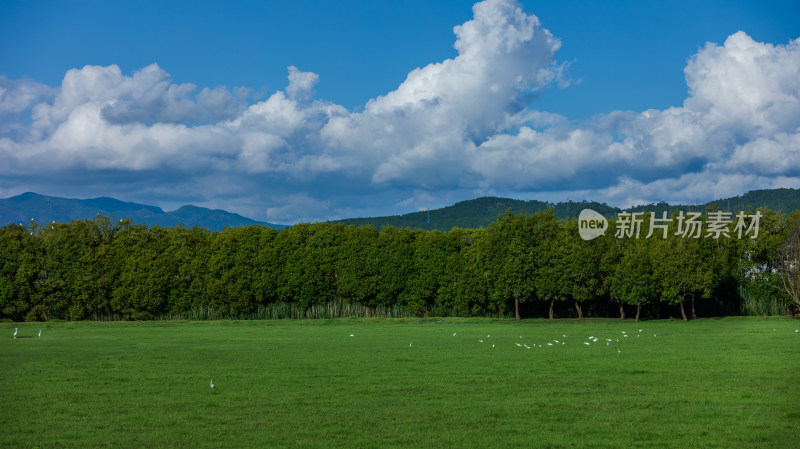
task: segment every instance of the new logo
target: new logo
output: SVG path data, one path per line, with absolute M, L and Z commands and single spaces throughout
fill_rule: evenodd
M 585 209 L 580 212 L 578 219 L 579 234 L 582 239 L 587 240 L 591 240 L 604 234 L 608 228 L 608 222 L 604 216 L 593 210 L 589 209 Z

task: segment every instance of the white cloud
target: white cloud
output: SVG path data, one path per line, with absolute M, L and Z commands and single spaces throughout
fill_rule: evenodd
M 329 215 L 333 206 L 330 202 L 317 200 L 304 193 L 297 193 L 273 199 L 274 204 L 266 208 L 266 216 L 267 220 L 275 223 L 298 222 L 312 222 L 319 221 L 317 217 L 321 215 Z
M 28 79 L 11 80 L 0 74 L 0 136 L 8 136 L 14 138 L 23 138 L 26 133 L 26 123 L 29 118 L 32 108 L 38 104 L 52 100 L 56 93 L 56 89 Z
M 356 211 L 369 213 L 368 201 L 348 203 L 357 194 L 375 195 L 374 207 L 428 208 L 460 192 L 493 192 L 522 197 L 535 192 L 603 200 L 622 205 L 662 200 L 691 202 L 744 193 L 748 189 L 798 184 L 800 161 L 800 39 L 783 45 L 756 42 L 743 32 L 734 33 L 721 45 L 707 43 L 684 67 L 689 94 L 683 104 L 668 109 L 633 112 L 614 111 L 582 122 L 531 108 L 529 95 L 560 81 L 563 67 L 555 59 L 561 42 L 513 0 L 487 0 L 473 6 L 474 19 L 454 28 L 457 56 L 412 70 L 397 88 L 371 100 L 358 112 L 313 97 L 319 75 L 289 66 L 287 87 L 253 104 L 245 104 L 251 91 L 246 87 L 199 89 L 193 84 L 177 84 L 155 63 L 126 76 L 116 65 L 68 70 L 59 89 L 27 80 L 0 80 L 0 179 L 0 191 L 12 191 L 20 182 L 34 190 L 75 170 L 99 187 L 110 172 L 153 176 L 147 191 L 189 199 L 204 204 L 217 204 L 216 195 L 243 210 L 258 210 L 257 202 L 270 198 L 255 218 L 284 222 L 322 219 Z
M 800 77 L 798 73 L 800 66 L 800 40 L 795 40 L 786 45 L 775 45 L 757 42 L 740 30 L 728 37 L 723 46 L 709 43 L 691 59 L 685 70 L 690 96 L 683 105 L 686 109 L 700 113 L 707 128 L 712 131 L 718 128 L 735 128 L 734 135 L 740 138 L 754 138 L 771 135 L 781 131 L 797 132 L 800 121 Z
M 719 165 L 728 171 L 742 173 L 756 173 L 766 175 L 800 175 L 800 132 L 795 133 L 779 133 L 770 138 L 762 137 L 748 142 L 736 148 L 730 158 Z
M 311 72 L 302 72 L 293 66 L 288 67 L 289 73 L 289 84 L 286 90 L 287 95 L 293 100 L 303 102 L 310 100 L 314 95 L 313 86 L 319 81 L 319 76 Z
M 55 94 L 55 89 L 28 79 L 15 80 L 11 80 L 0 74 L 0 116 L 4 116 L 22 113 L 40 102 L 51 100 Z
M 537 18 L 522 11 L 515 1 L 490 0 L 474 5 L 474 19 L 454 28 L 458 57 L 413 70 L 396 90 L 369 101 L 363 111 L 331 120 L 322 131 L 322 136 L 345 152 L 361 151 L 364 160 L 376 167 L 371 180 L 378 184 L 397 182 L 404 183 L 411 177 L 424 185 L 437 186 L 461 178 L 470 167 L 469 148 L 509 126 L 508 118 L 523 110 L 521 100 L 525 92 L 542 88 L 556 77 L 555 53 L 561 44 L 547 30 L 541 27 Z
M 504 186 L 511 191 L 561 188 L 565 191 L 578 191 L 583 181 L 589 179 L 598 195 L 587 194 L 588 198 L 603 196 L 614 204 L 629 204 L 664 200 L 668 198 L 701 201 L 770 185 L 771 176 L 782 175 L 784 181 L 796 177 L 800 168 L 800 39 L 784 45 L 757 43 L 744 33 L 738 32 L 729 37 L 723 46 L 709 43 L 690 60 L 685 70 L 690 93 L 683 106 L 631 114 L 614 112 L 585 123 L 556 122 L 540 131 L 522 126 L 517 134 L 499 133 L 480 145 L 473 161 L 475 170 L 481 172 L 485 185 Z

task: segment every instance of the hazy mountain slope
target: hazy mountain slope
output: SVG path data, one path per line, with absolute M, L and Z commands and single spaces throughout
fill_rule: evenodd
M 166 212 L 159 207 L 122 201 L 106 197 L 82 200 L 47 196 L 29 192 L 13 197 L 0 200 L 0 225 L 11 223 L 27 223 L 31 220 L 41 223 L 58 222 L 67 222 L 77 219 L 90 219 L 100 215 L 117 219 L 130 218 L 137 223 L 142 223 L 152 226 L 158 225 L 166 227 L 181 225 L 187 227 L 200 226 L 217 232 L 225 227 L 235 227 L 256 224 L 279 228 L 284 226 L 255 221 L 237 214 L 195 206 L 184 206 L 174 211 Z

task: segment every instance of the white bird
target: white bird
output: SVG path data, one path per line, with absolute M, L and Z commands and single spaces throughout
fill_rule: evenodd
M 598 338 L 595 338 L 591 341 L 596 342 L 598 341 Z
M 478 342 L 483 343 L 483 340 L 481 339 L 478 340 L 480 341 Z
M 622 336 L 626 338 L 629 336 L 626 334 L 624 335 Z
M 414 342 L 410 342 L 409 345 L 409 347 L 412 347 L 412 343 Z
M 492 348 L 495 348 L 495 346 L 493 343 Z
M 621 353 L 621 351 L 618 347 L 618 353 Z
M 454 332 L 453 336 L 456 336 L 456 333 Z
M 554 343 L 561 343 L 557 340 L 553 340 Z
M 527 345 L 525 343 L 524 347 L 527 349 L 532 349 Z
M 642 332 L 642 329 L 639 329 L 638 332 Z
M 656 334 L 654 334 L 654 337 L 656 337 Z
M 552 343 L 548 342 L 547 344 L 548 346 L 552 346 Z
M 562 335 L 563 339 L 564 338 L 568 337 L 566 335 Z
M 584 342 L 584 344 L 588 346 L 589 345 L 591 344 L 588 342 Z
M 591 336 L 587 339 L 591 339 L 590 340 L 594 338 L 594 336 Z
M 15 328 L 15 331 L 13 335 L 14 335 L 14 338 L 16 338 L 18 330 L 18 328 Z
M 797 329 L 793 332 L 797 333 L 800 332 L 800 329 Z
M 610 346 L 610 342 L 607 342 L 607 346 Z
M 354 334 L 350 334 L 350 337 L 354 337 Z
M 519 347 L 523 346 L 521 344 L 517 343 L 515 344 Z
M 215 385 L 213 383 L 213 379 L 211 379 L 210 384 L 210 388 L 213 388 L 211 389 L 215 388 Z
M 41 337 L 41 328 L 38 333 L 38 337 Z
M 487 338 L 490 338 L 490 335 L 487 334 Z

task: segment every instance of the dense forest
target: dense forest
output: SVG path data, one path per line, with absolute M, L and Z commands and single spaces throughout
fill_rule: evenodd
M 622 215 L 609 221 L 606 235 L 590 240 L 580 238 L 578 219 L 558 219 L 551 209 L 531 214 L 504 212 L 487 228 L 441 231 L 322 223 L 300 224 L 279 230 L 256 225 L 211 232 L 203 228 L 153 227 L 100 217 L 63 223 L 10 225 L 0 228 L 0 320 L 97 320 L 329 317 L 352 315 L 379 316 L 446 316 L 655 318 L 751 314 L 792 314 L 798 306 L 800 211 L 788 215 L 760 208 L 758 226 L 743 228 L 732 213 L 729 221 L 712 223 L 707 212 L 700 217 L 696 235 L 687 234 L 682 213 L 671 218 L 641 215 L 641 234 L 627 233 Z

